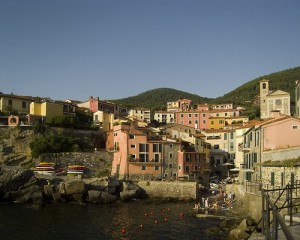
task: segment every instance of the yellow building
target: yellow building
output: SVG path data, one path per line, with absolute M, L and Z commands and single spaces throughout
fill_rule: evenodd
M 209 120 L 209 129 L 221 129 L 225 126 L 226 122 L 225 121 L 225 117 L 210 117 Z
M 113 126 L 114 119 L 114 115 L 115 114 L 102 111 L 98 111 L 93 114 L 93 118 L 94 124 L 99 125 L 99 127 L 101 127 L 103 131 L 107 131 L 112 130 Z
M 40 116 L 45 117 L 45 122 L 48 123 L 52 120 L 52 118 L 59 116 L 63 116 L 63 106 L 64 105 L 53 102 L 32 102 L 30 105 L 30 114 L 32 115 L 36 115 Z
M 21 115 L 25 115 L 29 114 L 29 110 L 31 102 L 33 101 L 33 97 L 29 96 L 19 96 L 12 94 L 0 94 L 0 112 L 6 113 L 8 115 L 14 114 Z

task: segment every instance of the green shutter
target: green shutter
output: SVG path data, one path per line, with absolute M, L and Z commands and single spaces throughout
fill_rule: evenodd
M 273 172 L 271 172 L 271 186 L 274 186 L 275 184 L 275 173 Z

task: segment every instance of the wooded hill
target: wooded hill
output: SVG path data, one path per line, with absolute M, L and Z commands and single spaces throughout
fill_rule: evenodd
M 259 93 L 259 81 L 263 79 L 271 80 L 269 81 L 270 90 L 280 90 L 288 92 L 291 94 L 291 105 L 293 106 L 295 95 L 295 81 L 300 79 L 300 67 L 293 68 L 273 73 L 259 77 L 246 83 L 226 94 L 217 98 L 207 98 L 170 88 L 159 88 L 147 91 L 131 97 L 115 100 L 109 100 L 111 101 L 126 106 L 130 108 L 141 107 L 147 108 L 154 111 L 159 110 L 166 110 L 166 102 L 174 101 L 185 98 L 192 100 L 194 104 L 207 103 L 211 104 L 214 103 L 233 103 L 237 106 L 244 106 L 247 110 L 244 115 L 248 115 L 251 119 L 259 116 L 259 106 L 253 106 L 253 101 Z

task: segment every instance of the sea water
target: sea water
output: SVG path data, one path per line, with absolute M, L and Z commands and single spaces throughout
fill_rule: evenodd
M 227 232 L 221 230 L 209 235 L 209 229 L 222 226 L 222 220 L 209 218 L 197 218 L 195 210 L 193 210 L 193 204 L 185 203 L 165 203 L 161 204 L 147 203 L 143 201 L 135 201 L 127 203 L 102 204 L 96 205 L 89 204 L 85 205 L 81 205 L 69 203 L 54 204 L 49 204 L 40 210 L 34 210 L 26 205 L 12 204 L 0 204 L 0 235 L 2 240 L 58 240 L 62 239 L 71 240 L 122 239 L 140 239 L 144 240 L 157 239 L 182 239 L 186 240 L 193 239 L 226 239 Z

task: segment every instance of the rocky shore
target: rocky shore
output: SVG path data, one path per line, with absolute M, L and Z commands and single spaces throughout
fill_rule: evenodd
M 36 176 L 32 170 L 27 170 L 22 169 L 18 170 L 0 170 L 0 201 L 9 201 L 19 203 L 24 203 L 28 204 L 35 209 L 41 209 L 46 203 L 53 202 L 75 202 L 80 204 L 89 203 L 97 204 L 106 203 L 113 203 L 117 201 L 129 201 L 133 199 L 141 199 L 147 197 L 145 191 L 135 184 L 129 181 L 120 181 L 112 177 L 96 178 L 85 179 L 69 178 L 62 179 L 64 178 L 55 177 L 48 179 Z

